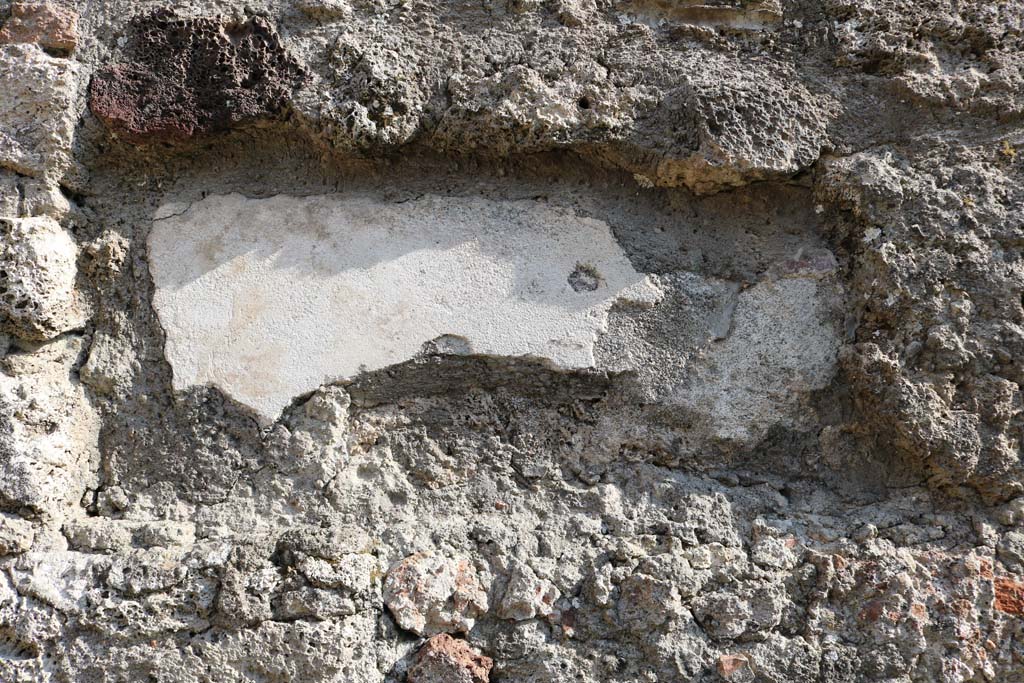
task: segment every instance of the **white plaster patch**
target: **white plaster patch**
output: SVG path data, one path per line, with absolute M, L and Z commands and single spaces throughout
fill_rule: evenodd
M 646 276 L 635 271 L 605 223 L 533 201 L 507 201 L 429 196 L 401 203 L 338 196 L 249 198 L 231 195 L 210 197 L 190 205 L 166 205 L 159 208 L 149 240 L 150 269 L 155 283 L 154 305 L 166 333 L 166 355 L 173 368 L 175 389 L 211 384 L 272 420 L 296 397 L 322 385 L 409 360 L 428 342 L 446 336 L 459 342 L 444 344 L 466 353 L 543 358 L 566 370 L 594 366 L 594 340 L 606 329 L 608 309 L 618 300 L 651 305 L 662 295 Z

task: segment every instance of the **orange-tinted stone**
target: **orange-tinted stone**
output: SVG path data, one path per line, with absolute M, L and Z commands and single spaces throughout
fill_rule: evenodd
M 489 676 L 493 663 L 492 659 L 483 655 L 463 640 L 454 638 L 447 634 L 439 634 L 429 639 L 418 651 L 407 675 L 407 683 L 489 683 Z
M 748 665 L 748 658 L 744 655 L 720 655 L 716 667 L 720 676 L 728 680 L 735 673 Z
M 1006 578 L 998 578 L 994 580 L 995 596 L 995 606 L 997 610 L 1017 616 L 1024 616 L 1024 583 L 1017 582 Z
M 14 2 L 11 7 L 11 16 L 0 32 L 0 43 L 35 43 L 44 48 L 69 52 L 73 51 L 77 45 L 78 29 L 78 16 L 75 12 L 50 2 Z

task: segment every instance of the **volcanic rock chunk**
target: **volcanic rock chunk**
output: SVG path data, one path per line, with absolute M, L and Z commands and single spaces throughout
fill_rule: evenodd
M 698 193 L 709 193 L 763 179 L 791 175 L 814 162 L 827 144 L 827 110 L 814 94 L 800 84 L 794 74 L 782 69 L 737 70 L 725 61 L 711 60 L 705 72 L 692 79 L 685 94 L 686 107 L 698 146 L 689 154 L 677 149 L 659 162 L 656 175 L 657 184 L 665 186 L 685 185 Z
M 675 23 L 743 30 L 762 30 L 774 27 L 782 21 L 781 3 L 777 0 L 627 0 L 619 4 L 640 16 Z
M 127 51 L 130 60 L 107 67 L 96 75 L 90 86 L 89 101 L 91 110 L 112 132 L 130 141 L 183 140 L 198 135 L 224 131 L 239 123 L 270 117 L 280 112 L 286 104 L 291 88 L 302 80 L 302 69 L 286 52 L 275 30 L 265 19 L 255 17 L 241 22 L 215 17 L 183 19 L 164 9 L 150 14 L 139 16 L 134 22 Z

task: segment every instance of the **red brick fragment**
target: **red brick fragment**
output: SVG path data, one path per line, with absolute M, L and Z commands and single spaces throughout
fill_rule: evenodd
M 1006 578 L 998 578 L 994 580 L 995 596 L 995 605 L 996 609 L 1005 613 L 1017 616 L 1024 616 L 1024 583 L 1017 582 Z

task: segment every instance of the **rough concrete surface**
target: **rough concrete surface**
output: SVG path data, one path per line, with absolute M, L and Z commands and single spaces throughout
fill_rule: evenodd
M 0 0 L 0 683 L 283 683 L 1024 682 L 1024 3 L 974 0 L 254 0 L 250 1 Z

